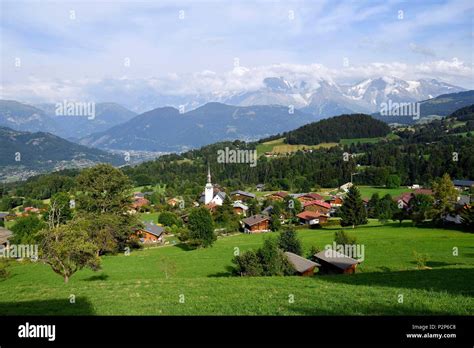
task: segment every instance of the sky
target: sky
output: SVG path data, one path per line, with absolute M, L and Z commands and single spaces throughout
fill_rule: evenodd
M 129 91 L 170 95 L 210 93 L 222 94 L 260 88 L 264 77 L 281 76 L 294 81 L 302 79 L 314 84 L 320 78 L 348 84 L 387 75 L 405 79 L 434 78 L 466 88 L 474 88 L 473 69 L 473 32 L 474 2 L 466 0 L 420 1 L 375 0 L 285 1 L 146 1 L 58 1 L 0 0 L 0 47 L 1 51 L 0 74 L 0 98 L 34 102 L 48 102 L 66 99 L 90 98 L 105 99 L 113 95 L 125 95 Z

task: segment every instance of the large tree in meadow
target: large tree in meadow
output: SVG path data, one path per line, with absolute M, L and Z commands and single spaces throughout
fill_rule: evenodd
M 192 210 L 189 216 L 188 224 L 189 232 L 189 236 L 192 241 L 196 244 L 205 247 L 211 246 L 216 239 L 216 237 L 214 233 L 214 229 L 212 217 L 208 209 L 204 207 L 200 207 Z
M 136 227 L 140 226 L 137 216 L 128 213 L 131 205 L 131 192 L 132 184 L 128 177 L 119 169 L 107 164 L 100 164 L 96 166 L 82 171 L 77 180 L 79 192 L 77 198 L 77 212 L 79 216 L 93 222 L 88 229 L 91 240 L 99 247 L 99 254 L 110 251 L 122 250 L 127 245 L 130 236 Z
M 358 225 L 367 224 L 367 214 L 359 191 L 356 186 L 352 186 L 349 190 L 347 194 L 339 211 L 339 214 L 341 218 L 341 226 L 352 226 L 353 228 Z
M 64 225 L 60 225 L 43 229 L 39 234 L 42 242 L 40 250 L 40 257 L 45 263 L 49 264 L 53 271 L 63 277 L 65 283 L 67 283 L 72 275 L 79 270 L 86 267 L 97 271 L 100 267 L 100 259 L 97 255 L 98 247 L 91 241 L 87 232 L 89 222 L 84 219 L 79 219 L 75 218 Z
M 434 194 L 434 206 L 435 218 L 439 221 L 447 215 L 452 213 L 454 209 L 454 206 L 457 201 L 458 193 L 456 189 L 453 184 L 449 175 L 445 173 L 442 177 L 437 179 L 433 182 L 432 187 Z

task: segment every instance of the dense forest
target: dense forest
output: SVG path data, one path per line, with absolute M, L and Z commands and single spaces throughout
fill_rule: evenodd
M 284 137 L 285 143 L 292 144 L 316 145 L 322 143 L 338 142 L 342 139 L 382 137 L 390 133 L 390 127 L 385 123 L 375 119 L 368 115 L 362 114 L 352 114 L 350 115 L 342 115 L 307 124 L 292 131 L 281 134 L 261 140 L 261 142 Z
M 361 185 L 385 185 L 389 177 L 398 176 L 402 185 L 414 184 L 429 185 L 434 178 L 440 177 L 445 173 L 456 179 L 474 179 L 474 141 L 470 134 L 459 133 L 469 126 L 461 124 L 453 128 L 453 122 L 459 122 L 456 117 L 396 130 L 397 139 L 381 141 L 377 143 L 355 143 L 348 145 L 310 151 L 299 151 L 292 154 L 273 158 L 259 157 L 256 167 L 251 167 L 247 164 L 235 164 L 217 163 L 217 152 L 227 147 L 231 149 L 255 149 L 257 144 L 238 141 L 217 143 L 181 154 L 174 154 L 163 156 L 154 161 L 146 162 L 133 167 L 122 167 L 123 172 L 130 177 L 137 186 L 161 184 L 166 186 L 167 193 L 186 195 L 192 197 L 200 194 L 206 181 L 207 167 L 209 162 L 213 181 L 228 190 L 244 189 L 263 182 L 269 190 L 307 191 L 321 187 L 335 187 L 350 181 L 351 173 L 359 173 L 354 178 L 355 183 Z M 74 177 L 78 171 L 66 171 L 32 178 L 25 182 L 5 185 L 3 189 L 16 195 L 37 199 L 45 199 L 57 192 L 74 190 Z M 344 152 L 352 154 L 346 162 L 344 159 Z M 348 134 L 343 137 L 354 137 L 354 134 Z M 376 131 L 379 136 L 382 129 Z

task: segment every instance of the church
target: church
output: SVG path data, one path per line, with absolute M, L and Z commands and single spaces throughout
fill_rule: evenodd
M 205 204 L 206 205 L 210 204 L 220 206 L 223 204 L 226 196 L 226 192 L 220 190 L 212 184 L 211 179 L 210 167 L 208 165 L 208 169 L 207 182 L 204 191 L 201 195 L 200 202 Z

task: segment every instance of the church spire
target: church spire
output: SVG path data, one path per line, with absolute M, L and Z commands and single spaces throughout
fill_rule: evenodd
M 211 183 L 211 179 L 210 166 L 208 162 L 208 172 L 207 179 L 207 183 Z

